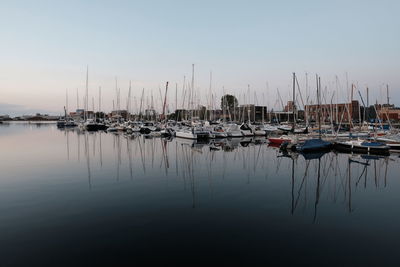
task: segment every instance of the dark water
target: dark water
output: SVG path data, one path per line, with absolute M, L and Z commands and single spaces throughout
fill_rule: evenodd
M 398 155 L 384 158 L 367 158 L 331 153 L 306 159 L 301 155 L 279 156 L 278 151 L 265 143 L 265 139 L 224 141 L 211 146 L 182 140 L 147 139 L 142 136 L 133 138 L 107 133 L 80 133 L 76 131 L 60 131 L 52 124 L 20 124 L 0 125 L 0 266 L 20 266 L 134 265 L 138 266 L 247 265 L 367 266 L 399 265 L 398 254 L 400 246 L 400 168 Z

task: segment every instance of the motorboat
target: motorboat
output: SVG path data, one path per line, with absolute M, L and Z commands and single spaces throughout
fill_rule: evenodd
M 292 138 L 286 135 L 281 135 L 283 136 L 276 137 L 272 137 L 268 138 L 269 143 L 271 144 L 280 145 L 285 142 L 291 143 L 293 140 Z
M 253 130 L 247 123 L 243 123 L 240 127 L 241 132 L 242 130 L 243 136 L 254 136 L 254 134 Z
M 222 126 L 216 126 L 211 132 L 215 137 L 216 138 L 224 138 L 228 137 L 227 133 L 226 132 Z
M 64 128 L 65 126 L 66 121 L 63 119 L 59 119 L 57 122 L 57 128 Z
M 144 122 L 142 126 L 140 128 L 140 133 L 145 134 L 149 134 L 151 132 L 156 130 L 157 129 L 154 123 L 152 122 Z
M 225 126 L 225 131 L 228 137 L 233 138 L 242 138 L 244 136 L 242 132 L 237 124 L 232 123 Z
M 266 125 L 263 125 L 262 129 L 267 133 L 273 133 L 278 131 L 278 127 L 268 124 L 264 124 Z
M 261 126 L 257 125 L 252 125 L 252 130 L 255 136 L 265 136 L 267 133 Z

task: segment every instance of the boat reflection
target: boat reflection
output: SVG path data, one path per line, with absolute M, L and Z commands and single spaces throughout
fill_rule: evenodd
M 352 213 L 357 209 L 357 203 L 353 203 L 354 196 L 370 190 L 369 188 L 388 187 L 388 166 L 400 163 L 398 157 L 345 154 L 335 152 L 301 153 L 282 151 L 267 144 L 266 138 L 240 138 L 202 141 L 194 140 L 155 137 L 149 138 L 142 135 L 124 135 L 123 133 L 83 132 L 76 128 L 63 131 L 66 142 L 66 157 L 68 161 L 76 160 L 80 162 L 81 154 L 84 155 L 87 173 L 88 189 L 96 188 L 96 176 L 106 172 L 114 173 L 115 181 L 145 179 L 165 179 L 179 182 L 183 190 L 189 192 L 191 207 L 196 208 L 199 204 L 199 199 L 208 193 L 212 196 L 221 192 L 221 186 L 239 182 L 245 185 L 257 184 L 259 187 L 262 183 L 268 190 L 273 190 L 275 185 L 286 181 L 291 186 L 279 188 L 281 194 L 285 194 L 285 190 L 290 190 L 290 202 L 288 209 L 292 215 L 303 214 L 312 217 L 312 222 L 317 222 L 320 205 L 342 205 L 345 211 Z M 219 189 L 214 188 L 218 183 Z M 76 154 L 72 151 L 77 150 Z M 202 186 L 206 183 L 207 187 Z

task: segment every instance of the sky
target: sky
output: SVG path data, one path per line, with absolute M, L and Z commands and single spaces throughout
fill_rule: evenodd
M 153 105 L 160 111 L 162 104 L 160 93 L 165 94 L 165 82 L 169 80 L 168 109 L 180 108 L 184 102 L 183 79 L 191 81 L 192 64 L 195 64 L 195 89 L 197 101 L 205 104 L 210 102 L 210 72 L 212 72 L 211 90 L 215 104 L 223 93 L 235 94 L 241 103 L 266 104 L 269 108 L 280 109 L 281 103 L 291 99 L 292 73 L 296 73 L 301 89 L 296 93 L 298 100 L 300 91 L 304 102 L 315 101 L 315 74 L 320 75 L 324 94 L 324 102 L 330 102 L 330 98 L 342 101 L 348 100 L 348 86 L 355 84 L 354 98 L 359 99 L 358 90 L 366 98 L 365 92 L 368 85 L 370 103 L 386 101 L 386 84 L 389 84 L 390 102 L 400 106 L 400 15 L 400 0 L 368 1 L 307 1 L 237 1 L 233 0 L 195 1 L 113 1 L 89 0 L 83 1 L 1 0 L 0 7 L 0 114 L 25 114 L 37 111 L 55 114 L 62 113 L 68 96 L 68 110 L 74 110 L 77 106 L 77 90 L 81 108 L 85 92 L 86 68 L 89 67 L 89 106 L 98 109 L 99 85 L 102 92 L 101 104 L 103 110 L 110 111 L 116 103 L 116 86 L 120 88 L 121 108 L 126 106 L 129 84 L 132 83 L 132 111 L 137 110 L 144 87 L 143 106 L 150 106 L 153 98 Z

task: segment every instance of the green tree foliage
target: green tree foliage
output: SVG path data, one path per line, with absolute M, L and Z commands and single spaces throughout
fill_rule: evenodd
M 236 97 L 233 95 L 227 94 L 221 97 L 221 109 L 227 109 L 232 110 L 232 109 L 237 107 L 238 105 L 238 101 Z

